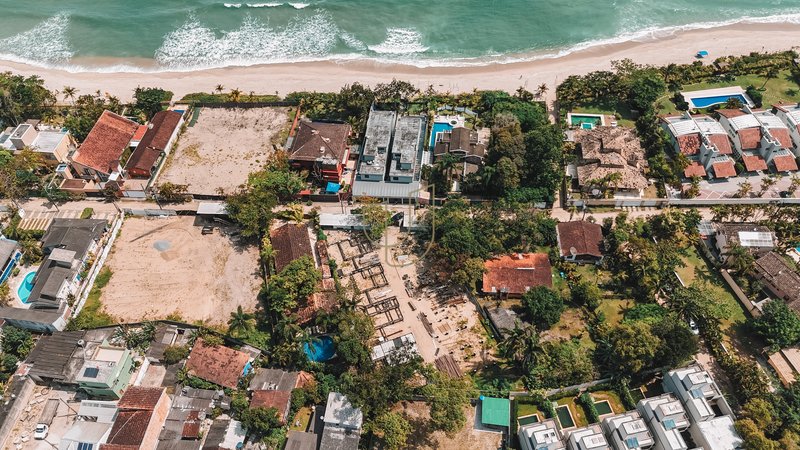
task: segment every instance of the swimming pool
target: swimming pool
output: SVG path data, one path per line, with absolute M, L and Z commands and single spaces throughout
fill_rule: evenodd
M 603 116 L 571 114 L 570 117 L 570 125 L 575 126 L 581 125 L 582 127 L 587 124 L 593 126 L 598 126 L 602 125 Z
M 23 281 L 20 285 L 17 292 L 20 299 L 23 303 L 27 304 L 33 285 L 33 279 L 35 278 L 36 272 L 31 271 L 25 277 Z
M 576 426 L 568 406 L 563 405 L 556 408 L 556 414 L 562 428 L 570 428 Z
M 330 360 L 334 356 L 335 348 L 332 338 L 326 335 L 318 337 L 316 341 L 310 344 L 306 343 L 303 344 L 303 348 L 309 360 L 313 362 L 322 362 Z
M 704 97 L 696 97 L 688 99 L 688 102 L 695 108 L 704 108 L 715 105 L 725 103 L 732 98 L 738 99 L 743 105 L 748 105 L 749 103 L 747 98 L 742 94 L 728 94 L 726 95 L 720 95 Z
M 435 146 L 437 134 L 453 130 L 453 126 L 449 123 L 445 122 L 434 122 L 431 133 L 429 148 L 431 149 Z

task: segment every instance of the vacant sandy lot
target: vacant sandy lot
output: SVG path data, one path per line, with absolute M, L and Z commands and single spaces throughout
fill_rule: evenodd
M 106 265 L 113 271 L 110 282 L 103 290 L 101 301 L 109 313 L 123 321 L 163 318 L 175 312 L 187 321 L 205 320 L 212 324 L 224 324 L 239 305 L 250 312 L 255 308 L 260 284 L 257 247 L 240 247 L 226 233 L 225 229 L 215 229 L 213 234 L 201 235 L 201 226 L 195 226 L 196 217 L 173 217 L 169 218 L 127 218 Z
M 432 431 L 429 427 L 429 422 L 430 413 L 429 408 L 424 402 L 402 402 L 395 410 L 404 414 L 411 424 L 413 431 L 408 440 L 408 447 L 418 449 L 456 450 L 471 449 L 496 449 L 501 447 L 502 433 L 483 431 L 475 428 L 476 407 L 465 406 L 464 411 L 466 418 L 466 425 L 453 436 L 449 438 L 443 431 Z
M 169 158 L 166 166 L 159 177 L 158 183 L 169 182 L 189 185 L 189 192 L 195 194 L 216 194 L 218 189 L 229 192 L 245 182 L 248 174 L 262 167 L 267 158 L 273 151 L 273 144 L 283 145 L 281 132 L 289 128 L 288 108 L 252 108 L 244 109 L 202 108 L 198 119 L 194 126 L 187 127 L 185 133 L 181 136 L 178 148 Z

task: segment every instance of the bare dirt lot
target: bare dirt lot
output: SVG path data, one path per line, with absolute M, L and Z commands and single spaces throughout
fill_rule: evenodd
M 113 274 L 108 285 L 103 290 L 101 300 L 107 312 L 123 321 L 163 318 L 175 312 L 188 321 L 204 320 L 211 324 L 224 324 L 240 304 L 246 310 L 252 311 L 256 306 L 260 282 L 257 247 L 238 245 L 236 239 L 228 236 L 234 229 L 216 228 L 213 234 L 203 235 L 195 217 L 173 217 L 169 218 L 127 218 L 107 263 Z
M 284 145 L 283 137 L 290 126 L 288 108 L 248 108 L 236 109 L 214 108 L 203 108 L 194 126 L 187 127 L 181 138 L 177 149 L 169 158 L 159 178 L 158 183 L 170 182 L 177 184 L 188 184 L 190 194 L 215 194 L 219 188 L 229 192 L 245 182 L 248 174 L 260 168 L 273 151 L 273 144 L 280 146 Z
M 430 416 L 429 408 L 424 402 L 403 402 L 396 410 L 403 413 L 412 425 L 413 432 L 408 439 L 409 448 L 422 449 L 455 450 L 470 449 L 495 449 L 500 448 L 502 440 L 502 433 L 478 430 L 474 426 L 476 411 L 474 407 L 465 406 L 466 425 L 453 436 L 449 438 L 444 432 L 430 430 L 428 421 Z

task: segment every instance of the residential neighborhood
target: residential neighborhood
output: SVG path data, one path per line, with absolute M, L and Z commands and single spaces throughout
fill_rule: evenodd
M 96 93 L 43 110 L 13 118 L 0 114 L 5 130 L 0 140 L 0 366 L 0 440 L 3 448 L 81 450 L 329 449 L 720 450 L 792 448 L 800 439 L 800 225 L 798 108 L 767 88 L 740 86 L 726 64 L 688 65 L 669 69 L 628 62 L 610 71 L 571 76 L 556 87 L 557 105 L 526 89 L 455 94 L 423 90 L 400 80 L 372 87 L 354 84 L 337 93 L 299 92 L 285 96 L 214 92 L 181 97 L 160 88 L 137 88 L 132 103 Z M 735 70 L 770 64 L 787 75 L 800 72 L 796 53 L 760 54 L 739 60 Z M 31 90 L 48 94 L 40 79 L 14 79 Z M 700 80 L 715 87 L 690 88 Z

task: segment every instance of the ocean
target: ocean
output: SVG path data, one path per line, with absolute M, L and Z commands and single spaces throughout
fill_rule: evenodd
M 0 0 L 0 59 L 78 71 L 142 71 L 193 70 L 206 68 L 306 61 L 369 59 L 386 62 L 400 62 L 421 67 L 486 65 L 552 57 L 597 45 L 663 36 L 680 30 L 704 28 L 743 22 L 800 22 L 800 0 L 379 0 L 271 0 L 101 0 Z M 770 39 L 766 34 L 755 39 Z

